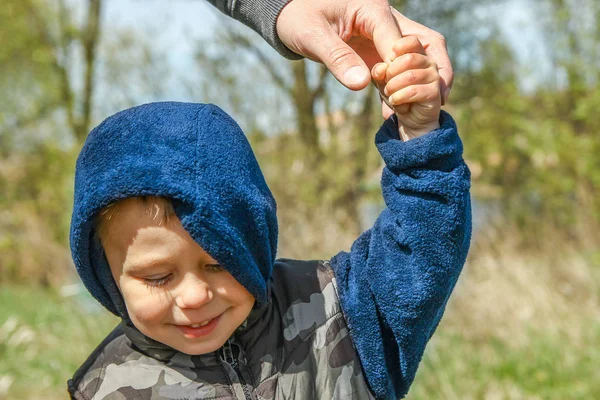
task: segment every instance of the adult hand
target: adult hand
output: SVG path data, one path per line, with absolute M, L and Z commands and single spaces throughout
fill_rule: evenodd
M 366 87 L 371 80 L 370 69 L 378 62 L 391 62 L 393 55 L 393 44 L 403 36 L 416 36 L 422 43 L 426 52 L 438 66 L 441 78 L 442 99 L 446 101 L 453 81 L 453 73 L 444 37 L 440 34 L 407 18 L 390 6 L 387 0 L 293 0 L 281 10 L 276 26 L 278 36 L 286 46 L 296 53 L 315 61 L 323 62 L 334 76 L 345 86 L 353 90 L 360 90 Z

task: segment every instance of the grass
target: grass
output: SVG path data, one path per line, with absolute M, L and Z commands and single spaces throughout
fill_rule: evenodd
M 93 306 L 91 299 L 84 297 L 74 297 L 64 298 L 52 291 L 23 287 L 2 286 L 0 290 L 0 399 L 64 399 L 68 397 L 66 393 L 66 382 L 94 348 L 116 324 L 116 319 L 107 313 Z
M 597 253 L 587 255 L 580 252 L 564 252 L 533 257 L 518 255 L 513 249 L 504 248 L 494 252 L 479 252 L 475 248 L 456 289 L 443 320 L 428 347 L 408 397 L 409 400 L 434 399 L 454 400 L 589 399 L 600 398 L 600 275 Z M 61 297 L 58 293 L 27 287 L 0 286 L 0 399 L 66 399 L 66 381 L 94 348 L 116 324 L 116 319 L 101 309 L 87 296 Z
M 598 369 L 600 362 L 600 326 L 590 325 L 582 343 L 571 343 L 563 337 L 555 336 L 542 332 L 528 332 L 530 343 L 524 346 L 515 346 L 497 339 L 491 339 L 483 342 L 468 340 L 461 336 L 449 333 L 442 326 L 429 345 L 408 399 L 412 400 L 425 399 L 561 399 L 585 399 L 600 398 L 600 373 Z
M 429 345 L 409 396 L 409 400 L 426 399 L 557 399 L 600 399 L 600 260 L 597 252 L 577 250 L 564 245 L 554 244 L 544 252 L 529 255 L 519 251 L 505 237 L 503 241 L 493 237 L 489 243 L 475 245 L 440 326 Z

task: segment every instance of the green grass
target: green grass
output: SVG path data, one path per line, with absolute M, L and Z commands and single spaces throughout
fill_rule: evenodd
M 66 382 L 94 348 L 116 324 L 117 320 L 108 313 L 96 308 L 89 309 L 93 304 L 88 297 L 63 298 L 55 292 L 25 287 L 5 287 L 0 287 L 0 398 L 13 399 L 63 399 L 68 397 L 66 393 Z M 6 393 L 6 386 L 10 385 Z
M 529 332 L 529 344 L 517 346 L 495 339 L 489 339 L 485 341 L 468 341 L 457 335 L 453 335 L 440 328 L 430 343 L 409 396 L 409 400 L 432 399 L 580 399 L 600 399 L 600 324 L 590 322 L 582 341 L 575 343 L 563 336 L 540 332 Z
M 467 339 L 468 335 L 462 334 L 443 322 L 429 345 L 408 399 L 412 400 L 431 399 L 587 399 L 600 398 L 600 322 L 580 319 L 586 325 L 579 327 L 577 340 L 570 339 L 560 332 L 530 331 L 523 325 L 523 331 L 513 333 L 521 338 L 519 346 L 504 340 L 491 338 Z M 86 297 L 63 298 L 56 293 L 24 287 L 2 287 L 0 293 L 0 399 L 66 399 L 66 381 L 92 350 L 116 324 L 116 319 L 103 310 L 88 307 L 93 303 Z M 9 381 L 13 381 L 6 393 L 1 391 Z M 445 318 L 453 319 L 451 307 Z

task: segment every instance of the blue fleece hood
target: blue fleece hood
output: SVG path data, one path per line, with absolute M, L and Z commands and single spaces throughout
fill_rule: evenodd
M 70 234 L 71 250 L 76 269 L 89 292 L 112 313 L 128 319 L 125 305 L 113 279 L 103 251 L 94 233 L 94 222 L 100 210 L 111 203 L 130 197 L 151 195 L 170 198 L 176 213 L 185 229 L 200 246 L 229 271 L 256 299 L 259 306 L 267 301 L 267 283 L 270 277 L 277 249 L 277 232 L 276 205 L 245 135 L 235 121 L 219 108 L 209 104 L 199 104 L 166 102 L 148 104 L 128 109 L 109 117 L 90 133 L 77 160 L 75 180 L 74 206 Z

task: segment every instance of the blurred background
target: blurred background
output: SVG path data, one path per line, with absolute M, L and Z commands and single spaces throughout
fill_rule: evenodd
M 249 29 L 223 16 L 201 0 L 2 0 L 0 7 L 0 399 L 66 399 L 66 381 L 117 321 L 87 295 L 73 270 L 67 243 L 75 158 L 89 130 L 106 117 L 126 107 L 157 100 L 173 100 L 217 103 L 230 113 L 247 133 L 279 205 L 280 257 L 327 258 L 350 246 L 359 233 L 368 228 L 383 206 L 379 186 L 382 164 L 372 140 L 381 120 L 378 97 L 373 89 L 355 93 L 344 89 L 322 66 L 306 61 L 289 62 L 278 55 Z M 447 110 L 457 118 L 473 180 L 474 233 L 470 255 L 440 327 L 428 347 L 408 399 L 600 399 L 600 118 L 600 3 L 596 0 L 406 0 L 393 2 L 399 11 L 445 35 L 457 75 Z

